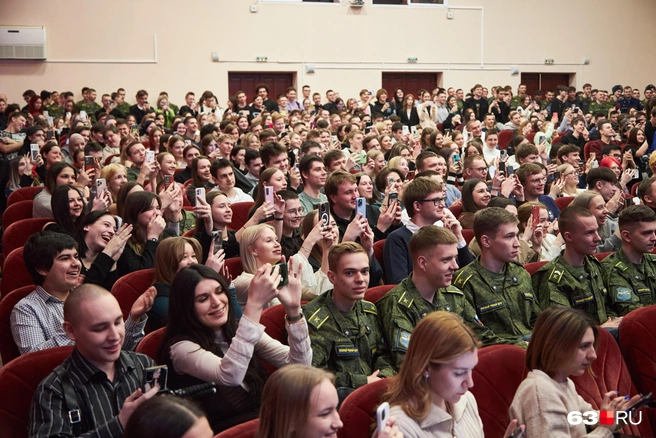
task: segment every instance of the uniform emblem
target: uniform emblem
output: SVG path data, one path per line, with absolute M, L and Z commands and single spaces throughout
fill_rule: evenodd
M 626 287 L 618 287 L 616 293 L 616 299 L 617 301 L 626 302 L 631 300 L 631 289 Z
M 398 330 L 396 340 L 396 348 L 404 350 L 407 350 L 409 343 L 411 335 L 411 333 L 407 331 L 403 330 Z
M 336 345 L 335 348 L 336 355 L 342 357 L 347 357 L 358 356 L 359 354 L 359 350 L 358 348 L 351 345 Z

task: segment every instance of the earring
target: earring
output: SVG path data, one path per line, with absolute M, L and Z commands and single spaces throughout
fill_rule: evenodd
M 429 371 L 426 370 L 423 375 L 425 380 L 429 380 L 428 379 L 430 375 Z

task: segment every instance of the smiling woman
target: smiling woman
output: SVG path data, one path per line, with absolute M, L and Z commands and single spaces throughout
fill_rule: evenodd
M 77 227 L 84 217 L 84 202 L 82 194 L 74 185 L 65 184 L 57 187 L 52 194 L 51 203 L 51 207 L 55 221 L 49 223 L 44 226 L 44 230 L 68 234 L 75 238 L 77 234 Z

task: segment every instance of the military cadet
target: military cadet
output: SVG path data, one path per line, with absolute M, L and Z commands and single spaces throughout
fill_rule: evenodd
M 89 88 L 83 95 L 84 99 L 77 103 L 78 108 L 80 111 L 84 110 L 88 115 L 91 122 L 95 123 L 96 119 L 95 114 L 101 107 L 96 101 L 97 95 L 96 90 Z
M 601 239 L 597 232 L 597 220 L 589 210 L 579 206 L 569 206 L 562 211 L 558 221 L 561 235 L 565 242 L 565 248 L 559 256 L 545 265 L 533 275 L 533 287 L 538 295 L 538 300 L 542 308 L 546 308 L 552 305 L 559 305 L 576 308 L 585 312 L 597 323 L 606 328 L 614 328 L 618 326 L 621 318 L 611 319 L 617 315 L 607 307 L 607 290 L 603 282 L 601 263 L 593 256 Z
M 432 225 L 427 225 L 418 230 L 410 239 L 408 244 L 413 266 L 412 273 L 376 303 L 379 323 L 383 330 L 387 344 L 390 348 L 393 366 L 398 370 L 405 356 L 411 334 L 416 324 L 430 312 L 442 310 L 458 314 L 474 331 L 479 339 L 486 345 L 506 342 L 502 338 L 496 336 L 479 321 L 475 311 L 465 297 L 463 292 L 451 284 L 453 274 L 458 268 L 457 260 L 458 252 L 457 245 L 458 239 L 450 230 Z
M 488 207 L 476 213 L 474 220 L 474 234 L 481 248 L 481 256 L 475 261 L 457 272 L 453 284 L 464 292 L 467 299 L 474 308 L 480 321 L 496 335 L 509 343 L 516 343 L 521 339 L 525 339 L 529 337 L 540 309 L 534 296 L 529 274 L 521 265 L 515 262 L 520 246 L 518 238 L 518 220 L 511 212 L 498 207 Z
M 619 252 L 610 255 L 602 261 L 602 269 L 605 285 L 609 293 L 609 299 L 615 311 L 622 316 L 638 308 L 656 303 L 656 255 L 651 254 L 656 242 L 656 213 L 649 207 L 642 205 L 636 205 L 625 208 L 619 215 L 619 228 L 622 241 L 622 247 Z
M 313 354 L 312 365 L 332 372 L 336 377 L 335 383 L 336 387 L 356 388 L 395 374 L 391 366 L 388 347 L 384 344 L 383 335 L 377 320 L 377 309 L 373 303 L 363 300 L 369 281 L 369 258 L 362 246 L 353 242 L 345 242 L 331 247 L 328 258 L 329 266 L 328 277 L 334 287 L 304 306 L 304 314 L 308 321 L 311 342 Z

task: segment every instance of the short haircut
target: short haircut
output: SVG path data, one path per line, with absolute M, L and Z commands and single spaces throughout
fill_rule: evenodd
M 308 141 L 303 142 L 300 149 L 301 149 L 301 154 L 304 155 L 308 153 L 311 148 L 321 148 L 321 144 L 315 141 L 311 140 L 306 140 Z
M 617 183 L 617 178 L 614 172 L 610 168 L 604 167 L 598 167 L 590 170 L 588 173 L 586 180 L 589 189 L 593 189 L 599 181 L 603 181 L 615 184 Z
M 534 163 L 524 163 L 519 167 L 515 173 L 519 179 L 522 185 L 526 186 L 527 180 L 530 176 L 537 174 L 542 174 L 543 168 L 538 165 Z
M 473 162 L 476 160 L 480 160 L 484 162 L 485 162 L 485 159 L 483 155 L 475 154 L 471 155 L 467 155 L 467 157 L 465 157 L 463 165 L 464 169 L 469 169 L 473 168 Z M 486 162 L 486 166 L 487 168 L 487 164 Z
M 101 286 L 89 283 L 85 283 L 75 288 L 71 291 L 64 304 L 63 312 L 64 314 L 64 321 L 68 322 L 74 325 L 80 319 L 80 308 L 81 304 L 87 301 L 94 300 L 100 297 L 107 296 L 114 298 L 112 294 Z
M 651 196 L 652 188 L 653 185 L 656 181 L 656 177 L 650 177 L 640 182 L 640 183 L 638 187 L 638 194 L 640 198 L 645 203 L 644 196 L 647 195 Z
M 425 255 L 435 250 L 438 245 L 454 245 L 458 243 L 458 240 L 454 234 L 449 230 L 445 228 L 433 225 L 429 225 L 420 228 L 417 232 L 413 234 L 409 241 L 408 246 L 413 262 L 415 262 L 420 255 Z
M 498 207 L 487 207 L 477 212 L 474 216 L 473 228 L 476 239 L 480 243 L 483 235 L 495 236 L 502 225 L 509 224 L 515 224 L 519 221 L 513 214 L 506 210 Z
M 621 146 L 617 144 L 609 143 L 611 144 L 604 145 L 601 150 L 601 155 L 610 155 L 611 152 L 615 150 L 620 150 L 621 152 Z
M 651 223 L 656 221 L 656 213 L 650 208 L 644 205 L 631 205 L 620 212 L 618 221 L 620 230 L 624 231 L 632 228 L 640 222 L 647 222 Z
M 431 178 L 415 178 L 403 189 L 403 204 L 409 216 L 411 217 L 415 215 L 414 203 L 423 200 L 431 194 L 437 192 L 442 193 L 443 187 L 441 183 Z
M 332 206 L 331 196 L 338 194 L 339 186 L 344 183 L 349 182 L 347 183 L 357 184 L 357 180 L 356 177 L 348 172 L 341 170 L 336 170 L 329 175 L 326 180 L 324 187 L 324 192 L 330 203 Z
M 366 255 L 366 251 L 364 249 L 360 244 L 353 242 L 343 242 L 338 244 L 331 247 L 328 257 L 329 266 L 329 270 L 336 273 L 339 262 L 344 255 L 362 253 Z
M 542 312 L 537 318 L 526 353 L 526 366 L 528 370 L 540 370 L 553 378 L 564 363 L 569 363 L 580 347 L 581 340 L 588 329 L 592 329 L 594 336 L 594 346 L 596 350 L 598 342 L 598 327 L 586 314 L 579 310 L 561 306 L 552 306 Z
M 48 231 L 42 231 L 33 234 L 29 237 L 23 248 L 23 256 L 26 268 L 33 280 L 35 285 L 41 285 L 45 282 L 45 277 L 37 271 L 50 271 L 58 254 L 67 249 L 77 249 L 78 247 L 74 238 L 67 234 Z
M 246 166 L 250 166 L 250 163 L 258 158 L 260 158 L 260 154 L 258 150 L 249 148 L 246 148 L 244 162 Z
M 571 121 L 571 126 L 573 126 L 578 123 L 581 122 L 585 123 L 585 119 L 581 116 L 575 116 Z
M 306 155 L 301 158 L 299 165 L 299 169 L 301 177 L 305 184 L 305 178 L 304 174 L 309 173 L 313 166 L 313 162 L 320 162 L 323 166 L 323 159 L 316 155 Z
M 270 142 L 260 148 L 260 154 L 262 161 L 265 166 L 268 166 L 271 159 L 280 155 L 287 152 L 286 148 L 279 143 L 275 142 Z
M 571 153 L 577 152 L 580 154 L 581 151 L 579 147 L 573 144 L 565 144 L 558 148 L 557 153 L 557 158 L 562 162 L 566 161 L 561 157 L 569 155 Z
M 590 217 L 594 217 L 592 213 L 586 208 L 574 205 L 570 205 L 562 210 L 559 216 L 558 220 L 559 228 L 562 233 L 568 232 L 572 233 L 576 233 L 578 228 L 580 218 Z
M 523 144 L 519 146 L 518 146 L 516 150 L 515 151 L 515 155 L 518 161 L 520 160 L 518 159 L 524 159 L 533 154 L 538 155 L 539 155 L 539 152 L 536 146 L 531 144 Z
M 421 171 L 423 169 L 425 160 L 432 157 L 437 157 L 437 155 L 435 152 L 428 150 L 423 150 L 416 158 L 416 166 L 417 170 Z
M 220 158 L 215 160 L 211 162 L 210 172 L 212 176 L 218 179 L 218 174 L 219 170 L 229 167 L 231 168 L 234 166 L 230 160 L 224 158 Z M 202 156 L 193 160 L 205 159 L 209 158 Z
M 344 153 L 340 150 L 332 150 L 327 152 L 326 152 L 323 157 L 324 163 L 327 168 L 331 167 L 333 161 L 335 161 L 344 157 Z

